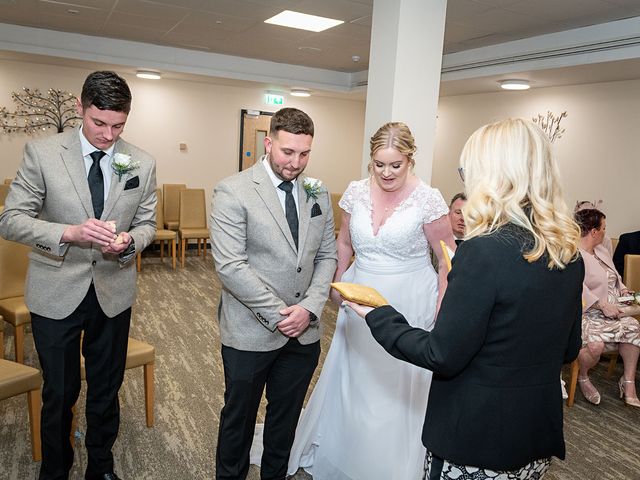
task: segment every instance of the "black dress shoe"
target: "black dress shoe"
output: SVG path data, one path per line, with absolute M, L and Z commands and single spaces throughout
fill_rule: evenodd
M 122 480 L 114 473 L 116 472 L 109 472 L 104 474 L 96 475 L 85 475 L 85 480 Z

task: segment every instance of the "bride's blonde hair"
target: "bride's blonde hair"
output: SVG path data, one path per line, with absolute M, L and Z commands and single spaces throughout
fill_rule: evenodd
M 547 253 L 549 269 L 557 268 L 562 269 L 577 256 L 580 232 L 563 197 L 559 179 L 559 173 L 547 135 L 533 122 L 518 117 L 483 126 L 473 133 L 465 145 L 460 162 L 463 169 L 468 200 L 463 210 L 467 233 L 465 239 L 491 233 L 507 223 L 513 223 L 530 231 L 534 238 L 534 244 L 530 251 L 524 252 L 524 258 L 532 263 Z

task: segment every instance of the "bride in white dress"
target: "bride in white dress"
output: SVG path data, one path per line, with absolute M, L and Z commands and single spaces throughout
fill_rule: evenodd
M 417 480 L 422 477 L 425 452 L 420 439 L 432 373 L 389 356 L 374 340 L 366 324 L 348 308 L 341 308 L 331 346 L 326 358 L 321 375 L 298 425 L 287 472 L 292 475 L 301 467 L 313 475 L 314 480 Z M 371 139 L 371 178 L 352 182 L 341 199 L 340 206 L 344 211 L 338 242 L 338 266 L 334 280 L 373 286 L 414 325 L 428 330 L 432 328 L 438 302 L 446 285 L 446 267 L 437 275 L 431 264 L 429 244 L 438 245 L 434 252 L 440 257 L 439 240 L 443 240 L 455 251 L 455 245 L 447 215 L 448 208 L 439 191 L 430 187 L 411 173 L 415 148 L 413 136 L 407 126 L 401 123 L 387 123 Z M 332 290 L 332 298 L 339 301 L 338 293 Z M 348 264 L 355 252 L 355 262 Z

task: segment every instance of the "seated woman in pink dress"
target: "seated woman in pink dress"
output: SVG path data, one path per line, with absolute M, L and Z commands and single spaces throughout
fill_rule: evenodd
M 591 404 L 599 405 L 601 398 L 600 394 L 588 377 L 589 369 L 596 365 L 603 351 L 617 349 L 624 363 L 624 373 L 618 384 L 621 397 L 628 406 L 640 407 L 640 403 L 636 393 L 635 379 L 640 349 L 640 323 L 634 318 L 625 314 L 625 308 L 619 304 L 618 298 L 629 293 L 616 270 L 610 252 L 601 244 L 606 236 L 606 216 L 598 209 L 586 209 L 576 212 L 575 216 L 582 232 L 580 248 L 585 266 L 585 277 L 583 287 L 584 310 L 582 326 L 583 345 L 578 358 L 580 366 L 578 384 L 582 393 Z

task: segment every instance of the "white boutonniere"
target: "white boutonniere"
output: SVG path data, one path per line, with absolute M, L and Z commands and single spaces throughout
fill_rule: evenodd
M 132 171 L 139 167 L 139 162 L 132 160 L 130 155 L 125 154 L 121 153 L 116 153 L 113 157 L 111 165 L 114 172 L 118 175 L 119 180 L 120 182 L 123 175 Z
M 317 200 L 318 195 L 321 191 L 322 187 L 322 183 L 319 179 L 315 179 L 310 177 L 306 177 L 303 182 L 303 186 L 306 193 L 306 200 L 308 203 L 309 199 Z

